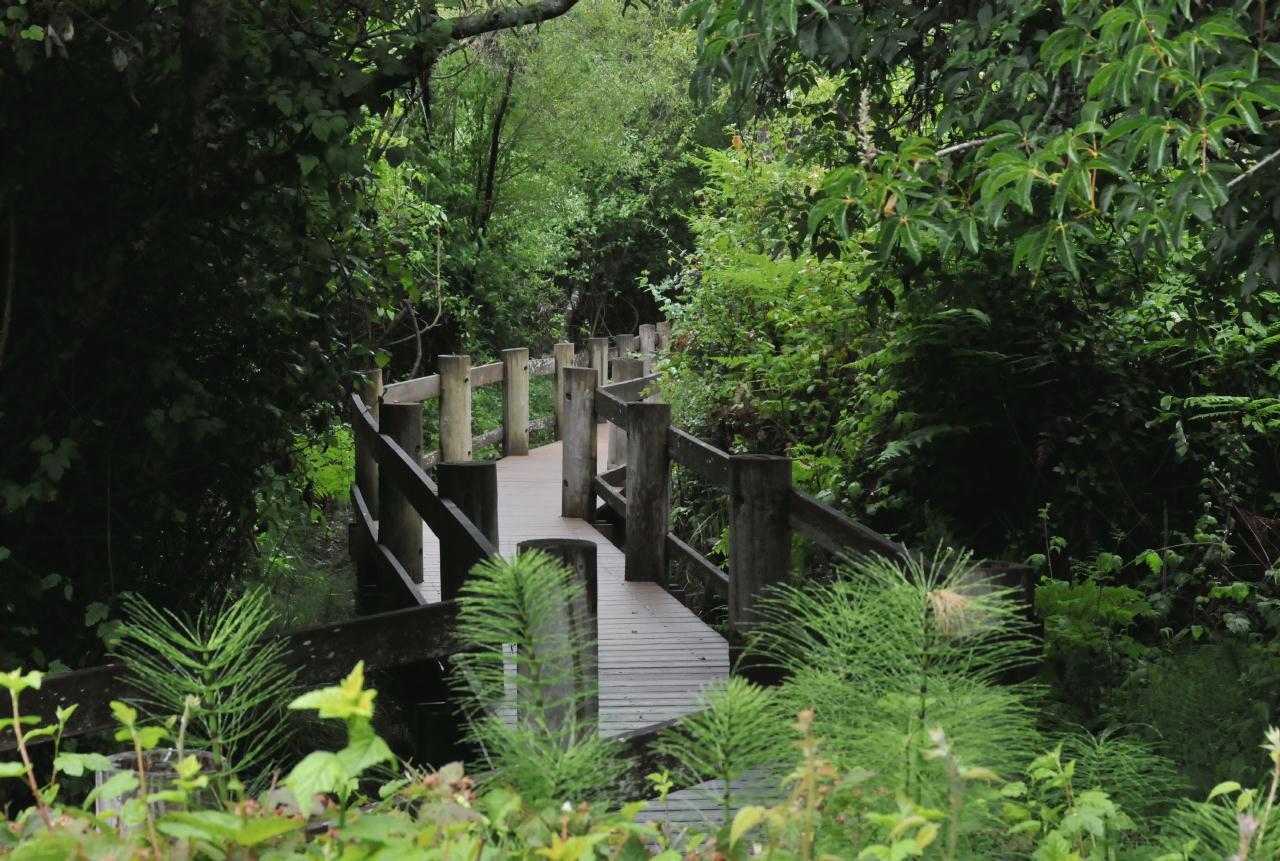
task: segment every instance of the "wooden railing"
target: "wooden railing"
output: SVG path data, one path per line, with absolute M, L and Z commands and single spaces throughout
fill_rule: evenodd
M 727 601 L 729 627 L 742 634 L 758 621 L 757 601 L 767 588 L 788 578 L 792 570 L 792 536 L 795 532 L 830 554 L 873 554 L 904 561 L 910 551 L 793 485 L 791 458 L 757 454 L 730 454 L 672 425 L 670 406 L 656 401 L 657 376 L 640 374 L 625 353 L 612 361 L 611 383 L 585 369 L 567 368 L 564 389 L 569 419 L 564 426 L 562 515 L 593 519 L 598 499 L 624 523 L 627 581 L 654 581 L 669 588 L 670 562 L 678 560 L 708 589 Z M 727 568 L 720 566 L 669 530 L 671 465 L 677 464 L 705 483 L 726 493 L 729 532 Z M 611 456 L 607 470 L 597 473 L 596 426 L 598 421 L 610 422 L 610 434 L 624 440 L 622 457 Z M 991 570 L 1006 573 L 1010 566 L 994 565 Z M 648 372 L 652 357 L 642 354 Z
M 603 383 L 612 363 L 615 372 L 640 376 L 652 363 L 652 357 L 670 341 L 669 323 L 642 326 L 638 335 L 588 339 L 585 352 L 577 355 L 571 342 L 555 343 L 552 355 L 531 360 L 525 346 L 503 350 L 501 361 L 473 367 L 468 355 L 441 355 L 437 374 L 383 385 L 381 370 L 371 373 L 363 390 L 352 397 L 356 477 L 352 490 L 354 521 L 351 544 L 364 580 L 400 584 L 410 599 L 421 603 L 423 574 L 422 522 L 440 540 L 442 599 L 456 598 L 467 572 L 476 562 L 496 555 L 498 543 L 496 469 L 492 462 L 471 460 L 476 448 L 500 442 L 505 456 L 527 455 L 530 431 L 552 427 L 560 439 L 569 402 L 564 389 L 567 371 L 578 363 L 590 365 L 580 370 Z M 497 429 L 472 436 L 472 394 L 475 387 L 502 384 L 502 426 Z M 529 421 L 529 378 L 553 376 L 555 413 Z M 424 454 L 422 427 L 423 410 L 438 401 L 439 449 Z M 424 470 L 434 465 L 438 484 Z
M 569 343 L 556 343 L 551 356 L 530 361 L 526 347 L 503 350 L 503 361 L 472 367 L 466 355 L 440 356 L 438 374 L 383 386 L 378 375 L 355 401 L 357 481 L 352 493 L 359 537 L 353 541 L 386 580 L 401 582 L 419 602 L 422 565 L 421 525 L 424 521 L 441 542 L 441 593 L 445 600 L 456 596 L 471 564 L 497 554 L 496 473 L 492 463 L 470 461 L 474 448 L 500 439 L 509 456 L 528 454 L 528 429 L 549 424 L 563 441 L 562 515 L 594 521 L 599 500 L 624 523 L 626 580 L 668 583 L 669 561 L 680 559 L 705 586 L 726 600 L 731 628 L 742 632 L 756 622 L 756 601 L 766 588 L 790 576 L 793 530 L 829 553 L 855 552 L 905 559 L 906 549 L 792 485 L 791 460 L 782 456 L 727 453 L 672 425 L 670 406 L 657 400 L 654 362 L 668 347 L 672 331 L 666 322 L 641 326 L 636 334 L 590 338 L 580 356 Z M 671 468 L 674 463 L 726 494 L 729 529 L 728 565 L 723 568 L 669 530 Z M 471 392 L 476 386 L 503 385 L 503 428 L 478 436 L 471 436 Z M 528 378 L 542 374 L 554 376 L 555 414 L 531 423 L 528 417 Z M 422 408 L 438 400 L 440 452 L 422 455 Z M 598 423 L 608 422 L 609 441 L 606 470 L 596 471 Z M 430 480 L 421 467 L 435 463 L 440 487 Z M 447 479 L 469 461 L 466 482 Z

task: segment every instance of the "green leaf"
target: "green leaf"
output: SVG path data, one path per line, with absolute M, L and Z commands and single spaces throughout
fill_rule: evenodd
M 137 721 L 137 710 L 120 701 L 113 701 L 109 703 L 111 711 L 117 722 L 126 727 L 131 727 L 135 725 Z
M 1240 783 L 1233 781 L 1224 781 L 1215 786 L 1208 795 L 1206 800 L 1210 801 L 1217 797 L 1230 793 L 1238 792 L 1242 788 Z
M 87 795 L 82 805 L 85 810 L 91 808 L 96 800 L 101 799 L 105 801 L 114 800 L 129 792 L 136 790 L 139 785 L 137 777 L 132 771 L 121 771 L 114 775 Z
M 321 718 L 344 719 L 357 716 L 369 718 L 373 716 L 373 702 L 377 691 L 364 690 L 363 685 L 364 680 L 363 661 L 359 661 L 355 666 L 352 672 L 337 686 L 309 692 L 297 698 L 290 703 L 289 708 L 297 710 L 306 709 L 315 709 Z
M 32 25 L 20 31 L 20 38 L 41 43 L 45 38 L 45 31 L 43 27 L 39 25 Z
M 40 689 L 44 674 L 34 670 L 24 674 L 19 670 L 0 672 L 0 686 L 14 693 L 19 693 L 28 689 Z
M 0 778 L 17 778 L 24 777 L 27 773 L 27 767 L 23 762 L 0 762 Z
M 971 216 L 960 221 L 959 226 L 959 232 L 969 250 L 973 253 L 979 252 L 977 225 L 976 219 Z
M 352 776 L 346 770 L 341 759 L 335 753 L 324 751 L 313 751 L 297 764 L 283 782 L 293 793 L 298 807 L 302 810 L 308 810 L 315 796 L 322 793 L 338 792 L 345 789 Z
M 99 602 L 92 602 L 86 607 L 85 614 L 85 626 L 90 627 L 109 618 L 110 608 L 106 604 Z
M 319 162 L 318 157 L 307 155 L 300 155 L 297 157 L 303 178 L 308 176 L 312 170 L 316 167 Z
M 101 772 L 110 771 L 113 767 L 105 755 L 94 753 L 76 753 L 62 752 L 56 758 L 53 765 L 55 770 L 69 776 L 76 777 L 81 776 L 87 770 L 94 772 Z
M 729 846 L 733 847 L 744 834 L 768 818 L 770 812 L 767 808 L 756 806 L 749 806 L 741 808 L 735 816 L 730 829 Z

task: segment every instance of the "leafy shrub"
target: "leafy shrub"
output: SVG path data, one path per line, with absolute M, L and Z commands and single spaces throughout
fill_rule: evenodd
M 74 707 L 61 710 L 50 727 L 21 715 L 20 694 L 42 683 L 41 673 L 0 672 L 14 715 L 0 723 L 16 737 L 20 760 L 0 763 L 0 776 L 23 781 L 35 803 L 0 826 L 0 856 L 17 860 L 55 857 L 330 858 L 437 857 L 489 861 L 544 858 L 580 861 L 709 861 L 927 858 L 935 859 L 1032 857 L 1038 861 L 1176 860 L 1206 857 L 1269 858 L 1280 844 L 1273 808 L 1280 781 L 1280 730 L 1266 730 L 1268 773 L 1257 790 L 1226 780 L 1199 801 L 1182 800 L 1164 815 L 1167 766 L 1145 746 L 1123 737 L 1072 734 L 1036 757 L 1032 752 L 1052 741 L 1024 724 L 1030 690 L 993 684 L 1027 644 L 1004 596 L 974 581 L 963 559 L 940 558 L 900 570 L 882 561 L 861 562 L 849 571 L 867 582 L 865 603 L 836 583 L 796 603 L 798 616 L 786 620 L 780 601 L 756 648 L 786 666 L 827 658 L 824 684 L 796 677 L 769 693 L 736 679 L 706 696 L 704 713 L 683 718 L 657 747 L 686 766 L 690 778 L 740 775 L 754 766 L 776 765 L 785 776 L 775 796 L 737 809 L 726 792 L 723 824 L 684 834 L 635 820 L 644 803 L 585 802 L 614 777 L 588 775 L 608 746 L 560 710 L 580 698 L 563 686 L 583 642 L 560 630 L 556 608 L 577 596 L 564 568 L 537 553 L 479 568 L 462 616 L 482 630 L 472 641 L 459 682 L 479 706 L 506 703 L 508 684 L 517 689 L 514 721 L 477 716 L 476 739 L 497 742 L 493 770 L 477 783 L 456 763 L 433 773 L 400 762 L 372 728 L 376 692 L 365 689 L 362 664 L 338 685 L 300 695 L 290 706 L 342 724 L 346 742 L 336 750 L 312 750 L 274 786 L 251 796 L 237 780 L 223 798 L 200 794 L 212 778 L 193 755 L 179 760 L 171 788 L 152 791 L 143 766 L 111 775 L 78 806 L 61 789 L 62 777 L 112 769 L 100 754 L 59 752 L 47 783 L 38 778 L 29 754 L 30 741 L 47 734 L 57 744 Z M 133 750 L 139 763 L 172 735 L 122 702 L 111 705 L 122 727 L 115 737 Z M 824 712 L 801 708 L 789 731 L 773 700 L 789 705 L 815 694 Z M 119 802 L 122 830 L 88 811 L 99 800 Z M 1010 708 L 1004 717 L 983 703 Z

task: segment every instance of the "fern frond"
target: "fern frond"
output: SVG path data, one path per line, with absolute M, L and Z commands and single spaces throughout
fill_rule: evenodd
M 548 555 L 536 551 L 518 554 L 513 560 L 492 560 L 473 567 L 460 601 L 458 625 L 467 650 L 456 658 L 455 687 L 470 706 L 468 717 L 469 735 L 483 748 L 504 779 L 532 797 L 594 797 L 614 786 L 626 765 L 616 743 L 600 739 L 596 709 L 598 683 L 594 640 L 587 628 L 586 591 L 570 569 Z
M 817 733 L 826 739 L 824 746 L 851 768 L 869 768 L 883 775 L 888 783 L 919 791 L 929 730 L 941 726 L 962 760 L 1005 773 L 1018 773 L 1035 752 L 1034 716 L 1029 703 L 1036 691 L 1025 684 L 1004 684 L 1011 672 L 1029 662 L 1029 627 L 1010 591 L 993 586 L 963 555 L 939 554 L 930 560 L 912 559 L 902 565 L 877 556 L 845 561 L 838 580 L 822 586 L 782 587 L 763 603 L 763 623 L 748 648 L 790 676 L 779 693 L 792 709 L 813 708 Z
M 653 745 L 654 750 L 675 762 L 679 774 L 690 784 L 715 779 L 721 781 L 721 795 L 717 800 L 722 810 L 725 824 L 729 824 L 733 805 L 733 783 L 750 771 L 765 768 L 774 771 L 784 769 L 795 757 L 786 743 L 782 729 L 786 724 L 773 692 L 739 677 L 732 677 L 709 687 L 700 694 L 699 711 L 681 718 L 674 727 L 663 731 Z
M 128 679 L 140 695 L 133 702 L 156 720 L 183 713 L 188 695 L 198 698 L 200 705 L 190 717 L 186 738 L 191 747 L 216 752 L 220 777 L 235 774 L 243 780 L 268 769 L 288 738 L 285 707 L 296 693 L 294 674 L 284 664 L 285 648 L 283 642 L 263 640 L 274 620 L 264 590 L 256 589 L 201 610 L 194 620 L 182 619 L 132 594 L 124 600 L 127 621 L 113 654 L 124 662 Z

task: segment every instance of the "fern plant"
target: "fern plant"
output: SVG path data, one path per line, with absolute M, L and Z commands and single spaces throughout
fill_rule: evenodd
M 1007 773 L 1020 772 L 1030 760 L 1038 744 L 1030 702 L 1036 691 L 1025 683 L 1003 683 L 1009 672 L 1027 662 L 1028 627 L 1009 591 L 993 587 L 981 577 L 967 556 L 941 552 L 930 559 L 913 559 L 901 564 L 877 556 L 845 561 L 835 582 L 818 586 L 783 586 L 762 604 L 763 621 L 749 648 L 789 677 L 778 693 L 787 710 L 814 709 L 816 730 L 830 754 L 846 766 L 873 769 L 887 785 L 905 787 L 916 803 L 939 803 L 936 764 L 927 758 L 930 731 L 942 726 L 958 759 Z
M 739 677 L 732 677 L 723 682 L 712 685 L 700 695 L 700 710 L 681 718 L 675 726 L 663 731 L 654 744 L 654 751 L 675 761 L 679 775 L 689 784 L 713 779 L 720 781 L 719 801 L 725 826 L 730 824 L 735 797 L 734 783 L 755 769 L 768 774 L 795 757 L 787 750 L 782 729 L 785 725 L 772 692 Z
M 568 568 L 546 554 L 531 550 L 508 560 L 490 560 L 474 567 L 460 600 L 458 628 L 467 649 L 456 660 L 455 683 L 467 705 L 468 737 L 479 745 L 496 777 L 512 785 L 520 794 L 542 798 L 589 799 L 607 796 L 627 766 L 617 743 L 600 738 L 597 710 L 597 679 L 594 642 L 585 625 L 585 590 Z
M 210 753 L 217 778 L 235 774 L 241 779 L 268 771 L 287 739 L 286 708 L 295 693 L 294 675 L 284 663 L 285 647 L 283 641 L 263 639 L 274 621 L 264 589 L 253 589 L 216 607 L 206 607 L 192 620 L 158 608 L 137 595 L 125 596 L 124 605 L 127 620 L 114 653 L 125 665 L 127 681 L 140 693 L 132 702 L 158 720 L 183 715 L 186 745 Z

